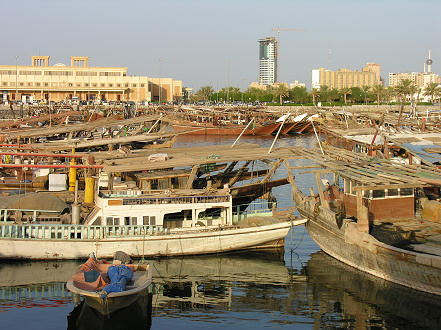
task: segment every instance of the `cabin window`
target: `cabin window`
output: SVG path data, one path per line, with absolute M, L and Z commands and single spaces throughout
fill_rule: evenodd
M 137 217 L 124 217 L 124 225 L 137 225 Z
M 157 190 L 158 188 L 158 179 L 155 179 L 151 180 L 151 190 Z
M 390 197 L 397 197 L 398 195 L 398 189 L 388 189 L 387 192 L 387 196 Z
M 185 188 L 187 186 L 188 178 L 189 177 L 180 177 L 179 179 L 178 177 L 179 184 L 179 188 Z
M 168 181 L 168 179 L 159 179 L 158 182 L 159 188 L 160 190 L 164 190 L 169 188 Z
M 373 194 L 373 198 L 384 198 L 385 196 L 385 191 L 383 190 L 373 190 L 372 193 Z
M 143 216 L 143 225 L 156 225 L 156 217 L 154 216 Z
M 171 187 L 174 189 L 180 188 L 179 183 L 179 182 L 178 178 L 171 178 Z
M 106 217 L 106 222 L 107 226 L 116 226 L 120 224 L 120 219 L 116 217 L 115 218 L 113 217 Z
M 400 190 L 400 196 L 412 196 L 413 194 L 413 188 L 402 188 L 398 189 Z
M 370 190 L 366 190 L 368 191 L 363 191 L 363 196 L 366 198 L 371 198 L 372 196 L 372 191 Z

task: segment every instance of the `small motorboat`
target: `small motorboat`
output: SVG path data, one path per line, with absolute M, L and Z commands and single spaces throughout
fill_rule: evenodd
M 110 314 L 120 309 L 127 307 L 136 301 L 140 295 L 146 295 L 149 287 L 152 282 L 152 270 L 150 264 L 114 264 L 103 261 L 98 261 L 94 257 L 90 257 L 86 262 L 80 266 L 78 270 L 67 283 L 67 289 L 75 295 L 83 296 L 87 305 L 103 314 Z M 122 274 L 117 283 L 114 283 L 114 273 Z M 119 292 L 115 292 L 115 286 L 119 288 Z M 129 274 L 128 278 L 123 276 Z

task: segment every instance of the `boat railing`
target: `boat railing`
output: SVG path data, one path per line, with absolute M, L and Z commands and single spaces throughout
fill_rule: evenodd
M 29 216 L 24 215 L 26 216 L 24 217 L 29 219 L 32 218 L 32 221 L 37 221 L 37 217 L 39 221 L 43 220 L 38 218 L 39 215 L 44 214 L 53 214 L 55 215 L 51 217 L 47 217 L 47 218 L 54 219 L 59 219 L 59 211 L 51 210 L 43 210 L 15 208 L 16 209 L 9 208 L 7 209 L 0 209 L 0 221 L 7 222 L 8 220 L 9 215 L 15 214 L 13 213 L 15 212 L 30 213 L 33 215 Z
M 43 240 L 97 240 L 109 238 L 130 237 L 143 237 L 164 232 L 165 229 L 161 226 L 139 225 L 126 225 L 104 226 L 89 226 L 69 224 L 10 224 L 0 226 L 0 239 L 20 239 Z
M 112 193 L 101 193 L 101 196 L 105 198 L 119 198 L 123 197 L 122 204 L 125 205 L 133 205 L 156 204 L 179 204 L 198 203 L 196 204 L 205 203 L 225 203 L 230 201 L 230 195 L 214 195 L 192 196 L 175 196 L 171 197 L 157 196 L 152 196 L 146 197 L 140 196 L 124 195 L 119 195 Z

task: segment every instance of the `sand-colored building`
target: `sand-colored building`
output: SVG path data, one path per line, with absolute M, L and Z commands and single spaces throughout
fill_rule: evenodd
M 423 88 L 430 83 L 440 83 L 440 75 L 430 72 L 412 72 L 410 73 L 389 73 L 389 86 L 395 86 L 399 84 L 403 80 L 409 80 L 413 82 L 418 88 Z
M 28 66 L 18 65 L 0 65 L 0 102 L 19 100 L 27 101 L 36 100 L 58 101 L 75 99 L 82 100 L 123 101 L 132 101 L 136 102 L 147 101 L 164 101 L 171 102 L 182 99 L 182 81 L 169 78 L 152 78 L 145 76 L 127 76 L 127 67 L 88 67 L 88 57 L 78 56 L 72 56 L 69 66 L 61 63 L 50 65 L 48 56 L 32 56 L 32 65 Z
M 354 71 L 347 69 L 340 69 L 336 71 L 327 70 L 323 68 L 312 70 L 312 88 L 320 89 L 323 86 L 327 86 L 331 89 L 339 89 L 346 88 L 367 86 L 371 87 L 381 83 L 380 74 L 380 65 L 373 63 L 369 63 L 360 71 Z

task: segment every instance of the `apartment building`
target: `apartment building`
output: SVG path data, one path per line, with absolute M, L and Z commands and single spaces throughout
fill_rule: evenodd
M 61 63 L 50 65 L 50 56 L 31 56 L 31 66 L 21 65 L 0 65 L 0 102 L 19 100 L 23 101 L 36 100 L 58 101 L 71 99 L 113 101 L 149 101 L 154 100 L 171 102 L 182 98 L 182 81 L 169 78 L 152 78 L 145 76 L 127 76 L 127 67 L 88 67 L 88 57 L 80 56 L 71 56 L 69 66 Z
M 345 68 L 334 71 L 323 68 L 312 70 L 312 88 L 319 89 L 323 86 L 327 86 L 331 89 L 337 89 L 368 86 L 371 87 L 381 83 L 380 72 L 380 65 L 373 63 L 369 63 L 360 71 L 353 71 Z

